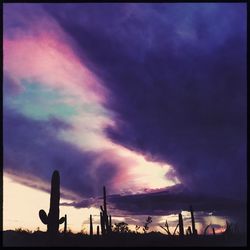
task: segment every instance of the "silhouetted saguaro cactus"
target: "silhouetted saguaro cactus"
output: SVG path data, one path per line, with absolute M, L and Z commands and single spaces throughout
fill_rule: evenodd
M 67 233 L 67 215 L 65 213 L 64 219 L 65 217 L 64 226 L 64 233 Z
M 93 226 L 92 219 L 92 215 L 90 215 L 90 235 L 93 236 Z
M 100 212 L 100 220 L 101 230 L 101 234 L 104 235 L 105 233 L 105 227 L 104 223 L 103 214 L 104 213 Z
M 192 234 L 195 235 L 197 234 L 197 230 L 195 228 L 195 222 L 193 210 L 192 206 L 190 206 L 191 219 L 192 223 Z
M 191 227 L 189 225 L 186 231 L 186 235 L 191 235 L 192 234 L 191 229 Z
M 183 222 L 182 214 L 180 212 L 179 214 L 179 235 L 182 236 L 184 235 L 184 231 Z
M 65 222 L 65 217 L 62 217 L 59 221 L 59 210 L 60 190 L 60 177 L 59 173 L 56 169 L 53 173 L 51 181 L 51 188 L 50 203 L 50 207 L 48 216 L 44 210 L 40 210 L 39 212 L 39 216 L 42 222 L 47 225 L 47 231 L 49 234 L 54 236 L 58 233 L 59 225 Z
M 100 234 L 99 230 L 99 226 L 97 226 L 97 233 L 98 237 Z
M 111 233 L 112 229 L 112 219 L 111 215 L 109 215 L 108 226 L 108 232 Z
M 101 229 L 102 235 L 108 234 L 112 232 L 112 224 L 111 215 L 108 216 L 107 208 L 106 195 L 106 189 L 104 185 L 103 188 L 103 206 L 100 206 L 101 210 L 100 216 L 101 224 Z

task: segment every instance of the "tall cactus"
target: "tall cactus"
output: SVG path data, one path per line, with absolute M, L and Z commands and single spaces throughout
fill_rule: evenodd
M 54 236 L 58 233 L 59 225 L 65 222 L 65 217 L 62 217 L 59 221 L 59 210 L 60 190 L 60 177 L 59 173 L 56 169 L 53 173 L 51 181 L 51 188 L 50 203 L 50 207 L 48 216 L 44 210 L 40 210 L 39 212 L 39 216 L 42 222 L 47 225 L 47 231 L 49 234 Z
M 195 222 L 193 210 L 192 206 L 190 206 L 191 219 L 192 223 L 192 234 L 195 235 L 197 234 L 197 230 L 195 228 Z
M 100 212 L 100 220 L 101 230 L 101 234 L 104 235 L 105 233 L 105 226 L 104 221 L 103 214 L 104 213 Z
M 65 213 L 64 219 L 65 217 L 64 224 L 64 233 L 67 233 L 67 215 Z
M 180 212 L 179 214 L 179 235 L 182 236 L 184 235 L 184 231 L 183 222 L 182 214 Z
M 108 228 L 108 233 L 111 233 L 112 231 L 112 217 L 113 216 L 109 215 Z
M 191 229 L 191 227 L 189 225 L 186 231 L 186 235 L 191 235 L 192 234 Z
M 104 185 L 103 187 L 103 206 L 100 206 L 101 210 L 100 214 L 101 226 L 102 235 L 108 234 L 112 232 L 112 224 L 111 215 L 108 216 L 107 208 L 106 195 L 106 189 Z
M 92 219 L 92 215 L 90 215 L 90 235 L 93 236 L 93 226 Z

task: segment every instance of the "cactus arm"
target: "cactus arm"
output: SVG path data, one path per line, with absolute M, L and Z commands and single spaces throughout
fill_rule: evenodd
M 59 224 L 61 224 L 65 222 L 65 217 L 61 217 L 59 221 Z
M 48 217 L 45 211 L 44 210 L 40 210 L 39 213 L 40 221 L 41 219 L 42 223 L 44 223 L 46 226 L 48 223 Z

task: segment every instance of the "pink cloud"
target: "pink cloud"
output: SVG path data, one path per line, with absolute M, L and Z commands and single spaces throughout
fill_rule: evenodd
M 98 81 L 97 77 L 92 74 L 79 60 L 68 46 L 60 42 L 54 37 L 49 36 L 49 35 L 45 33 L 36 37 L 29 36 L 16 39 L 9 39 L 5 38 L 3 43 L 4 47 L 4 70 L 13 77 L 16 81 L 25 80 L 32 82 L 37 82 L 48 86 L 54 89 L 65 91 L 70 94 L 81 97 L 83 98 L 85 102 L 104 102 L 105 91 Z
M 22 80 L 39 83 L 54 89 L 66 92 L 68 96 L 72 95 L 81 98 L 86 103 L 96 102 L 104 103 L 107 94 L 107 90 L 103 86 L 100 79 L 95 75 L 86 67 L 84 62 L 78 58 L 73 49 L 73 41 L 63 30 L 60 26 L 51 16 L 46 13 L 40 5 L 26 4 L 16 4 L 8 5 L 4 5 L 4 37 L 3 41 L 4 67 L 4 71 L 12 77 L 14 81 L 19 82 Z

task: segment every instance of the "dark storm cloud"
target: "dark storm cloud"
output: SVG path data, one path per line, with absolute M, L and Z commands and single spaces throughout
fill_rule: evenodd
M 175 213 L 175 214 L 185 210 L 188 211 L 191 204 L 194 207 L 195 211 L 214 212 L 215 215 L 223 215 L 235 213 L 235 211 L 241 210 L 245 204 L 237 200 L 228 199 L 220 198 L 222 197 L 205 196 L 201 193 L 195 193 L 186 191 L 188 190 L 183 190 L 180 192 L 176 192 L 175 187 L 173 191 L 171 188 L 169 190 L 155 193 L 131 195 L 124 196 L 118 195 L 111 195 L 108 200 L 118 209 L 127 211 L 127 213 L 135 214 L 154 215 L 166 215 Z
M 189 211 L 191 204 L 195 211 L 210 213 L 211 212 L 215 215 L 223 215 L 229 214 L 231 215 L 238 211 L 243 209 L 246 204 L 240 200 L 234 199 L 229 199 L 225 198 L 215 195 L 213 196 L 205 195 L 200 192 L 192 192 L 186 189 L 183 185 L 179 184 L 174 186 L 158 192 L 137 194 L 127 195 L 111 195 L 107 196 L 107 200 L 109 205 L 109 208 L 113 209 L 113 213 L 115 214 L 117 210 L 119 211 L 123 211 L 127 214 L 134 215 L 167 215 L 180 213 L 182 211 Z M 86 207 L 90 204 L 94 205 L 98 207 L 101 201 L 101 198 L 97 199 L 87 200 L 86 199 L 80 202 L 75 202 L 68 204 L 63 205 L 70 205 L 78 208 L 82 207 Z
M 108 185 L 112 190 L 112 179 L 116 174 L 117 170 L 111 160 L 106 162 L 101 153 L 89 152 L 80 150 L 75 146 L 58 138 L 58 132 L 62 130 L 70 129 L 70 125 L 56 118 L 52 118 L 47 121 L 41 121 L 30 119 L 5 106 L 3 119 L 4 159 L 4 167 L 6 171 L 9 171 L 25 177 L 32 175 L 37 176 L 43 180 L 50 182 L 52 172 L 56 169 L 60 171 L 61 181 L 64 188 L 83 197 L 89 197 L 98 195 L 103 185 Z M 26 184 L 35 187 L 32 183 L 26 182 Z M 102 161 L 96 162 L 101 157 Z M 104 166 L 106 171 L 101 171 Z
M 111 195 L 107 196 L 107 202 L 109 211 L 113 217 L 120 216 L 124 217 L 128 221 L 133 218 L 144 216 L 154 216 L 154 221 L 158 219 L 156 217 L 177 214 L 183 211 L 190 211 L 190 204 L 193 208 L 195 213 L 195 218 L 196 222 L 199 222 L 206 226 L 204 216 L 212 215 L 221 217 L 232 222 L 237 222 L 240 227 L 243 231 L 246 230 L 246 209 L 245 211 L 246 203 L 238 199 L 232 199 L 226 198 L 216 195 L 205 195 L 201 192 L 194 192 L 186 189 L 183 185 L 180 184 L 175 186 L 167 188 L 159 192 L 128 195 Z M 60 205 L 69 206 L 73 206 L 76 208 L 81 208 L 91 206 L 99 207 L 103 200 L 99 199 L 85 199 L 80 202 L 64 203 Z M 190 217 L 183 220 L 189 221 Z
M 72 203 L 64 202 L 60 203 L 60 205 L 65 206 L 72 206 L 76 208 L 85 208 L 93 206 L 98 207 L 99 207 L 99 204 L 101 204 L 101 201 L 97 199 L 91 198 L 93 199 L 85 199 L 79 202 L 70 202 Z
M 58 5 L 48 4 L 43 5 L 44 9 L 54 17 L 65 31 L 73 38 L 72 46 L 84 61 L 104 82 L 111 92 L 107 105 L 115 114 L 116 128 L 107 128 L 106 133 L 112 140 L 134 150 L 141 152 L 149 158 L 163 161 L 172 164 L 183 184 L 195 190 L 212 194 L 217 193 L 224 197 L 238 197 L 245 200 L 246 188 L 246 5 L 237 3 L 229 4 L 212 4 L 207 4 L 75 4 Z

